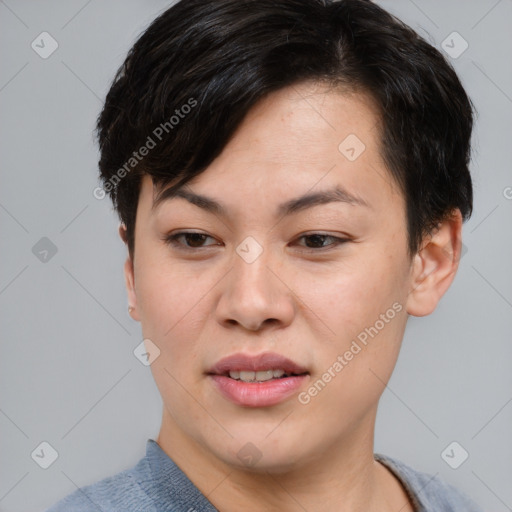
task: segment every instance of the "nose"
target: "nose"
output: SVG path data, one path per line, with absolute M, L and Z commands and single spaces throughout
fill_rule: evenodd
M 217 320 L 225 327 L 236 325 L 250 331 L 257 331 L 264 329 L 266 325 L 273 329 L 289 325 L 293 318 L 295 311 L 292 291 L 286 281 L 283 268 L 275 259 L 271 258 L 268 251 L 264 251 L 253 261 L 245 259 L 237 254 L 234 258 L 233 268 L 222 282 L 223 288 L 216 312 Z

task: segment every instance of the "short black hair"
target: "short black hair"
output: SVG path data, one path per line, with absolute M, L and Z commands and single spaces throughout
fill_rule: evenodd
M 121 221 L 126 225 L 127 245 L 133 258 L 135 222 L 142 175 L 150 175 L 154 186 L 178 188 L 205 170 L 222 151 L 249 110 L 265 96 L 282 88 L 305 81 L 323 82 L 337 88 L 369 94 L 376 102 L 381 128 L 381 155 L 405 199 L 409 257 L 417 253 L 424 236 L 459 209 L 465 221 L 472 213 L 472 184 L 469 169 L 473 106 L 454 70 L 441 53 L 401 21 L 369 0 L 181 0 L 157 17 L 136 41 L 116 74 L 97 122 L 96 130 L 100 151 L 99 169 L 104 191 L 109 193 Z

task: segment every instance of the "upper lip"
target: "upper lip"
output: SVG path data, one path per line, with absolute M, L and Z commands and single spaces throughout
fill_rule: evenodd
M 250 355 L 242 353 L 236 353 L 220 360 L 206 373 L 220 375 L 227 375 L 231 371 L 252 371 L 275 370 L 281 369 L 288 374 L 301 374 L 308 373 L 307 369 L 303 367 L 291 360 L 277 353 L 266 352 L 258 355 Z

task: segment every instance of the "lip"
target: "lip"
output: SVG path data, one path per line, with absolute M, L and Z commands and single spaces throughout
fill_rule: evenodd
M 300 374 L 309 372 L 306 368 L 279 354 L 270 352 L 267 352 L 253 356 L 242 353 L 237 353 L 219 360 L 207 373 L 217 375 L 227 375 L 229 371 L 260 371 L 270 369 L 274 370 L 281 369 L 288 373 Z
M 219 360 L 207 373 L 209 378 L 216 389 L 220 392 L 223 397 L 240 406 L 251 407 L 266 407 L 279 404 L 294 395 L 310 376 L 307 369 L 287 358 L 278 354 L 268 352 L 254 356 L 238 353 Z M 261 382 L 245 382 L 229 378 L 229 371 L 260 371 L 269 369 L 274 370 L 281 369 L 290 374 L 295 374 L 287 377 Z

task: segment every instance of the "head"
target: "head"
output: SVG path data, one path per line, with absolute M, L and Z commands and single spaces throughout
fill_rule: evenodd
M 182 0 L 160 15 L 136 42 L 116 76 L 98 120 L 101 177 L 121 220 L 120 234 L 129 249 L 124 271 L 134 318 L 142 323 L 143 334 L 161 353 L 150 366 L 163 399 L 167 425 L 213 457 L 228 464 L 243 464 L 237 452 L 249 442 L 261 452 L 261 468 L 281 470 L 320 455 L 372 425 L 380 396 L 396 362 L 408 315 L 430 315 L 453 280 L 460 256 L 462 222 L 472 214 L 472 186 L 468 169 L 472 123 L 471 103 L 452 68 L 437 51 L 406 26 L 370 1 L 279 0 Z M 272 351 L 293 360 L 308 373 L 293 396 L 270 406 L 239 405 L 225 398 L 212 383 L 211 370 L 220 359 L 235 353 L 256 355 Z

